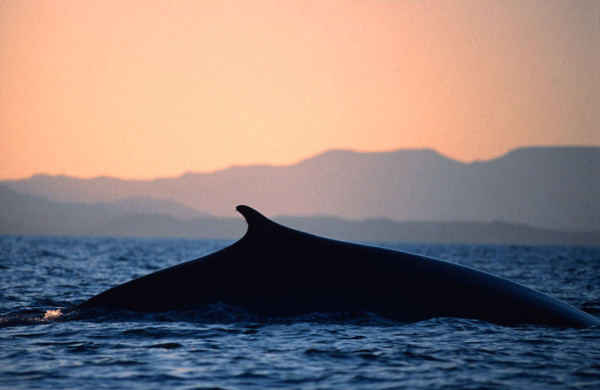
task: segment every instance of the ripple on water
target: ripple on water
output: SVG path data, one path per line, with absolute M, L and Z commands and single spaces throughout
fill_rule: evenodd
M 219 249 L 228 243 L 205 240 L 160 240 L 33 238 L 0 237 L 3 256 L 0 266 L 3 290 L 0 295 L 0 388 L 169 388 L 359 388 L 378 389 L 401 388 L 518 388 L 591 389 L 600 388 L 600 327 L 576 330 L 529 326 L 509 328 L 478 321 L 440 318 L 413 324 L 399 324 L 365 313 L 359 316 L 314 314 L 281 320 L 258 318 L 231 307 L 216 305 L 201 310 L 153 314 L 118 312 L 75 313 L 64 310 L 105 289 L 132 277 Z M 600 304 L 600 249 L 503 246 L 412 245 L 413 251 L 472 265 L 502 276 L 509 276 L 598 314 Z
M 155 349 L 157 348 L 170 350 L 173 349 L 181 348 L 183 345 L 178 343 L 158 343 L 160 344 L 155 344 L 147 346 L 146 348 L 151 349 Z

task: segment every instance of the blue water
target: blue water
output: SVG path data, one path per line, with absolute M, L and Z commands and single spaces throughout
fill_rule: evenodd
M 261 389 L 268 388 L 320 389 L 358 388 L 369 389 L 418 388 L 540 388 L 600 388 L 600 327 L 584 329 L 561 329 L 539 326 L 504 327 L 479 321 L 442 318 L 411 324 L 395 323 L 373 315 L 315 314 L 284 320 L 259 319 L 236 308 L 214 305 L 200 312 L 176 312 L 160 314 L 142 314 L 127 312 L 84 314 L 61 312 L 112 286 L 183 261 L 199 257 L 229 245 L 231 241 L 203 240 L 20 237 L 4 236 L 0 241 L 0 388 L 183 388 Z M 600 248 L 467 245 L 385 244 L 391 247 L 468 265 L 517 281 L 562 299 L 600 317 Z

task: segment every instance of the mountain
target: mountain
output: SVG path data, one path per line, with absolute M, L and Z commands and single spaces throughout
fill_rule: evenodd
M 432 150 L 402 150 L 378 153 L 362 153 L 344 150 L 333 150 L 288 166 L 238 166 L 210 173 L 188 173 L 179 177 L 132 181 L 103 177 L 92 179 L 80 179 L 63 176 L 38 175 L 28 179 L 0 182 L 16 192 L 44 197 L 55 202 L 87 203 L 112 202 L 139 197 L 172 201 L 193 210 L 203 210 L 218 217 L 233 217 L 236 204 L 249 204 L 267 215 L 328 215 L 348 219 L 386 218 L 397 221 L 461 221 L 482 222 L 501 221 L 547 229 L 578 231 L 600 231 L 600 147 L 533 147 L 514 150 L 496 159 L 470 163 L 464 163 L 445 157 Z
M 39 196 L 19 193 L 0 184 L 0 234 L 43 234 L 66 235 L 88 235 L 97 233 L 101 235 L 106 235 L 110 232 L 107 228 L 116 221 L 134 215 L 157 215 L 175 220 L 179 223 L 199 217 L 209 217 L 207 213 L 197 211 L 167 200 L 157 200 L 145 198 L 131 198 L 111 202 L 87 204 L 83 203 L 54 202 Z
M 80 236 L 199 238 L 212 238 L 231 239 L 240 238 L 246 231 L 240 216 L 233 218 L 214 217 L 193 212 L 182 214 L 187 208 L 173 203 L 140 198 L 104 203 L 64 203 L 54 202 L 34 195 L 20 194 L 0 184 L 0 234 L 67 235 Z M 287 226 L 323 236 L 345 240 L 368 242 L 426 242 L 451 243 L 535 244 L 570 245 L 596 245 L 600 240 L 600 232 L 567 232 L 532 228 L 528 226 L 495 222 L 400 222 L 388 219 L 349 220 L 332 216 L 294 217 L 279 216 L 273 219 Z M 154 203 L 158 206 L 155 210 L 150 209 Z M 159 209 L 168 213 L 159 213 Z

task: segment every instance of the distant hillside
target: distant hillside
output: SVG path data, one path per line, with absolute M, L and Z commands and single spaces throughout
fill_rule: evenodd
M 18 193 L 0 184 L 0 234 L 43 234 L 66 235 L 90 235 L 96 232 L 101 235 L 110 235 L 107 229 L 110 225 L 123 218 L 134 215 L 158 215 L 182 222 L 199 217 L 207 217 L 208 214 L 193 210 L 171 201 L 142 198 L 132 198 L 112 202 L 88 204 L 82 203 L 54 202 L 38 196 Z
M 196 213 L 174 203 L 143 199 L 91 204 L 54 202 L 32 195 L 20 194 L 0 185 L 0 234 L 68 235 L 85 236 L 203 238 L 217 238 L 234 239 L 243 237 L 246 226 L 239 215 L 234 218 L 213 217 Z M 598 245 L 600 241 L 600 232 L 570 232 L 538 229 L 523 225 L 494 222 L 489 223 L 469 222 L 399 222 L 387 219 L 349 220 L 330 216 L 310 217 L 282 217 L 273 219 L 287 226 L 312 233 L 338 239 L 363 242 L 411 242 L 464 243 Z
M 432 150 L 403 150 L 381 153 L 362 153 L 340 150 L 330 151 L 290 166 L 257 166 L 235 167 L 211 173 L 189 173 L 179 177 L 140 181 L 129 181 L 111 178 L 79 179 L 62 176 L 39 175 L 28 179 L 0 182 L 15 191 L 44 197 L 53 201 L 77 203 L 113 202 L 118 200 L 140 197 L 173 201 L 190 209 L 203 210 L 215 216 L 233 217 L 236 204 L 249 204 L 268 215 L 328 215 L 348 219 L 388 218 L 397 221 L 461 221 L 482 222 L 501 221 L 547 229 L 582 231 L 600 231 L 600 147 L 536 147 L 515 150 L 497 159 L 466 164 L 445 157 Z

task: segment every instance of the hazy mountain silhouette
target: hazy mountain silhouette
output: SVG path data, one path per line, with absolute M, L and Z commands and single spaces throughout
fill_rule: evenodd
M 234 167 L 211 173 L 188 173 L 176 178 L 130 181 L 111 178 L 80 179 L 62 176 L 38 175 L 28 179 L 1 182 L 15 191 L 44 197 L 53 201 L 81 203 L 111 202 L 136 197 L 171 200 L 193 210 L 204 210 L 215 216 L 234 217 L 234 208 L 238 203 L 251 205 L 267 215 L 328 215 L 349 219 L 386 218 L 398 221 L 468 221 L 481 222 L 502 221 L 548 229 L 579 230 L 583 231 L 600 230 L 600 147 L 533 147 L 514 150 L 499 158 L 483 162 L 463 163 L 447 158 L 432 150 L 403 150 L 379 153 L 363 153 L 341 150 L 330 151 L 289 166 L 256 166 Z
M 239 238 L 245 233 L 245 225 L 239 216 L 232 218 L 214 217 L 192 211 L 185 213 L 186 207 L 169 202 L 138 198 L 114 202 L 85 204 L 81 203 L 64 203 L 55 202 L 33 195 L 21 194 L 0 185 L 0 234 L 68 235 L 85 236 L 197 238 L 211 238 L 234 239 Z M 537 229 L 528 226 L 498 222 L 485 223 L 477 222 L 400 222 L 385 218 L 361 220 L 350 220 L 329 216 L 319 216 L 289 217 L 282 216 L 273 218 L 278 222 L 290 227 L 320 235 L 344 240 L 368 242 L 419 242 L 464 243 L 597 245 L 600 240 L 600 232 L 574 232 Z M 150 209 L 153 204 L 157 206 L 155 210 Z
M 199 217 L 205 217 L 209 214 L 197 211 L 167 200 L 157 200 L 145 198 L 130 198 L 112 202 L 88 204 L 84 203 L 54 202 L 39 196 L 18 193 L 0 184 L 0 234 L 45 234 L 68 235 L 87 235 L 97 233 L 105 236 L 108 231 L 106 227 L 125 217 L 133 215 L 159 215 L 176 220 L 184 221 Z

